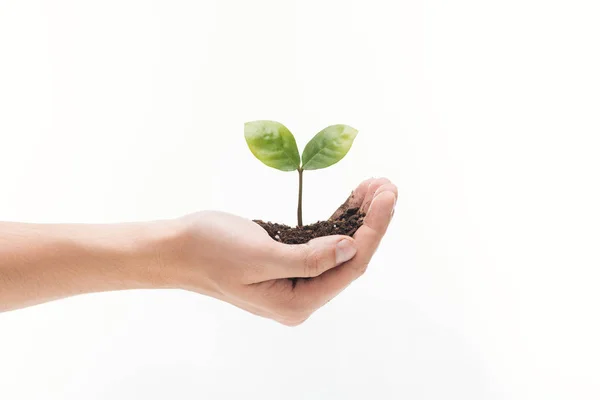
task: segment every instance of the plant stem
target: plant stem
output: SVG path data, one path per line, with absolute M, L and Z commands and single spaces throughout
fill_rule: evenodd
M 302 217 L 302 202 L 303 180 L 303 170 L 304 169 L 300 168 L 298 169 L 299 175 L 299 181 L 298 202 L 297 216 L 298 220 L 298 226 L 301 227 L 303 226 Z

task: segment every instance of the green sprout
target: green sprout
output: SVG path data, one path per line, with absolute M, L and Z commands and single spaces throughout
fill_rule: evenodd
M 280 122 L 262 120 L 258 121 L 246 122 L 244 128 L 245 138 L 249 148 L 256 158 L 268 166 L 283 171 L 298 171 L 299 177 L 298 204 L 297 212 L 298 226 L 302 227 L 302 206 L 303 174 L 304 170 L 314 170 L 328 167 L 340 161 L 349 151 L 358 131 L 350 126 L 338 124 L 327 127 L 315 135 L 307 144 L 304 149 L 301 157 L 293 134 Z

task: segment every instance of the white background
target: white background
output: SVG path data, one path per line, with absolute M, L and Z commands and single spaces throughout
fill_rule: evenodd
M 58 1 L 0 0 L 0 220 L 39 222 L 110 222 L 167 218 L 202 209 L 220 209 L 248 217 L 294 223 L 296 176 L 263 167 L 249 152 L 243 138 L 243 121 L 272 118 L 288 125 L 303 146 L 314 133 L 331 123 L 347 123 L 361 131 L 349 156 L 333 168 L 306 174 L 306 220 L 325 218 L 364 177 L 387 176 L 398 185 L 400 195 L 394 221 L 367 274 L 301 326 L 291 330 L 206 297 L 178 291 L 139 291 L 86 295 L 0 315 L 0 399 L 337 399 L 596 399 L 600 397 L 599 249 L 600 15 L 597 1 L 506 0 L 502 1 L 279 1 Z

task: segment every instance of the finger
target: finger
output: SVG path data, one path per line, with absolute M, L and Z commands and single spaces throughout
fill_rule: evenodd
M 315 277 L 351 259 L 355 255 L 357 250 L 354 240 L 348 236 L 338 235 L 333 235 L 316 238 L 305 244 L 295 245 L 289 245 L 276 242 L 265 265 L 263 280 L 268 280 L 286 278 L 304 278 Z
M 252 286 L 261 290 L 261 301 L 265 302 L 270 310 L 278 310 L 276 319 L 287 324 L 291 321 L 294 325 L 304 320 L 314 311 L 328 302 L 363 273 L 386 230 L 389 223 L 391 212 L 396 199 L 396 187 L 389 187 L 385 190 L 381 190 L 372 204 L 365 224 L 357 231 L 355 244 L 358 248 L 356 255 L 347 262 L 340 265 L 335 268 L 331 268 L 319 275 L 306 280 L 297 280 L 295 287 L 290 279 L 279 279 L 258 283 Z M 281 245 L 286 248 L 291 246 Z
M 385 191 L 389 191 L 395 194 L 396 200 L 398 197 L 398 190 L 396 186 L 392 183 L 388 183 L 379 187 L 375 192 L 373 198 L 377 197 L 381 192 Z
M 344 203 L 339 207 L 329 219 L 334 220 L 340 217 L 347 210 L 351 208 L 356 208 L 361 206 L 363 202 L 370 184 L 376 178 L 370 178 L 360 183 L 358 187 L 354 190 Z
M 366 213 L 368 211 L 377 191 L 380 187 L 392 183 L 386 178 L 379 178 L 375 179 L 370 183 L 361 206 L 360 212 L 361 211 Z
M 363 224 L 367 229 L 364 231 L 373 232 L 380 240 L 386 232 L 392 217 L 397 198 L 395 193 L 390 190 L 386 190 L 377 195 L 377 196 L 373 201 L 365 218 Z
M 313 307 L 317 308 L 325 304 L 345 288 L 353 281 L 364 273 L 369 263 L 388 227 L 396 199 L 395 193 L 391 190 L 386 190 L 379 193 L 372 202 L 364 223 L 354 235 L 357 251 L 355 257 L 350 261 L 336 268 L 331 269 L 316 277 L 309 280 L 299 281 L 295 289 L 299 297 L 314 299 Z

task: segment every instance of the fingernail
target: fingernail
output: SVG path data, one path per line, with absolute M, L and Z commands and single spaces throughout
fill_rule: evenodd
M 397 201 L 397 196 L 394 201 L 394 204 L 391 212 L 391 216 L 392 218 L 395 212 L 395 209 Z
M 344 239 L 336 244 L 336 265 L 339 265 L 351 259 L 356 253 L 356 249 L 351 241 L 347 239 Z

